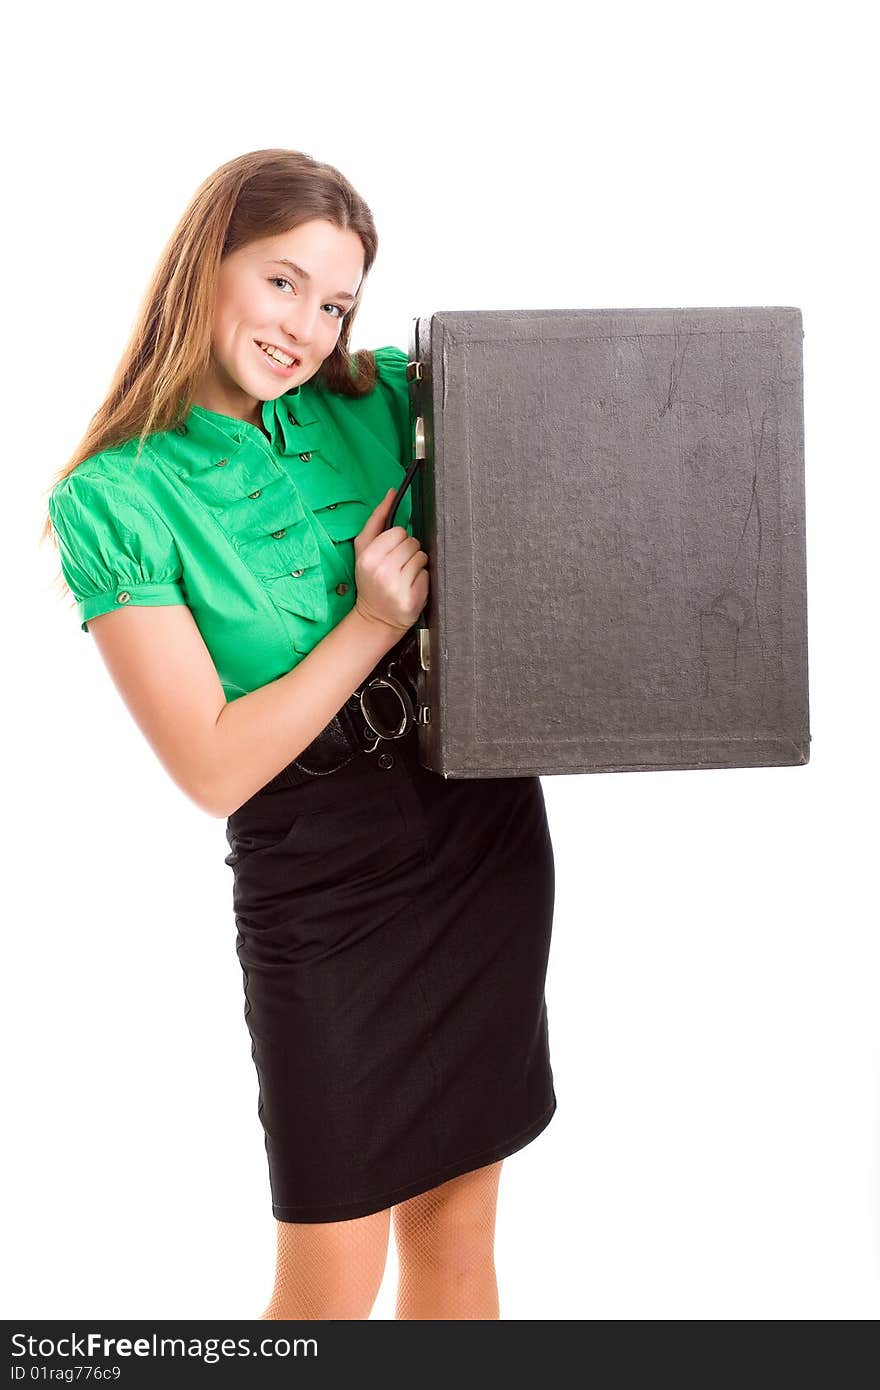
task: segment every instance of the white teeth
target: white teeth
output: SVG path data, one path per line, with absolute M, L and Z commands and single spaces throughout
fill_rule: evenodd
M 293 365 L 296 359 L 285 354 L 280 349 L 261 343 L 260 344 L 262 350 L 268 355 L 288 367 Z

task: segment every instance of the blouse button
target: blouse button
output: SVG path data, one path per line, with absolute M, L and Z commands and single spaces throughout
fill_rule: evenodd
M 126 603 L 130 601 L 131 597 L 130 593 L 126 591 L 123 591 L 117 594 L 117 602 L 122 603 Z
M 393 755 L 386 753 L 381 753 L 378 759 L 379 766 L 384 770 L 390 769 L 394 763 Z
M 184 423 L 176 427 L 175 432 L 179 435 L 186 435 L 188 432 L 188 428 Z
M 286 532 L 286 528 L 283 528 L 273 533 L 272 534 L 273 538 L 278 539 L 282 538 Z
M 228 458 L 224 458 L 216 462 L 216 466 L 221 467 L 219 466 L 224 466 L 228 464 Z
M 300 577 L 304 573 L 304 569 L 297 569 L 290 572 L 292 577 Z
M 300 453 L 299 457 L 303 461 L 309 461 L 312 455 L 310 450 L 306 452 Z
M 346 594 L 349 590 L 349 584 L 345 582 L 341 582 L 336 585 L 336 594 L 342 595 Z
M 287 413 L 287 417 L 290 422 L 295 425 L 298 424 L 293 413 L 289 411 Z
M 333 503 L 335 504 L 330 504 L 328 505 L 327 510 L 333 510 L 337 508 L 339 504 L 337 503 Z
M 261 489 L 257 489 L 256 491 L 248 495 L 252 500 L 260 497 L 261 493 Z

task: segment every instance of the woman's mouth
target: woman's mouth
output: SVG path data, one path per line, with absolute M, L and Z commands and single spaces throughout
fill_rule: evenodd
M 301 364 L 301 359 L 286 352 L 272 344 L 254 340 L 266 364 L 276 372 L 286 376 L 293 374 Z

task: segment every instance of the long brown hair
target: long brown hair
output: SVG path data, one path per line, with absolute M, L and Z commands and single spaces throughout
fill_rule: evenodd
M 138 438 L 140 452 L 147 435 L 174 427 L 188 413 L 192 397 L 209 365 L 218 273 L 222 257 L 256 240 L 278 235 L 312 219 L 323 219 L 358 235 L 364 248 L 364 272 L 357 300 L 344 317 L 337 344 L 312 380 L 328 391 L 355 397 L 367 394 L 376 383 L 376 363 L 367 349 L 350 356 L 348 345 L 363 285 L 377 253 L 377 233 L 369 207 L 339 170 L 296 150 L 267 149 L 243 154 L 218 167 L 199 187 L 163 250 L 107 394 L 72 457 L 52 479 L 46 492 L 93 454 Z M 39 541 L 55 535 L 47 514 Z

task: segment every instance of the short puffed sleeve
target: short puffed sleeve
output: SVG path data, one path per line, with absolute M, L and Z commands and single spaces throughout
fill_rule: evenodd
M 87 632 L 87 621 L 104 613 L 128 605 L 155 606 L 186 603 L 181 564 L 174 537 L 160 514 L 124 480 L 75 470 L 57 483 L 48 497 L 49 516 L 58 541 L 62 575 L 77 602 L 82 631 Z
M 376 390 L 380 391 L 388 404 L 401 443 L 401 460 L 406 468 L 412 458 L 412 446 L 409 399 L 409 385 L 406 378 L 406 371 L 409 355 L 397 346 L 386 346 L 373 350 L 377 371 Z

